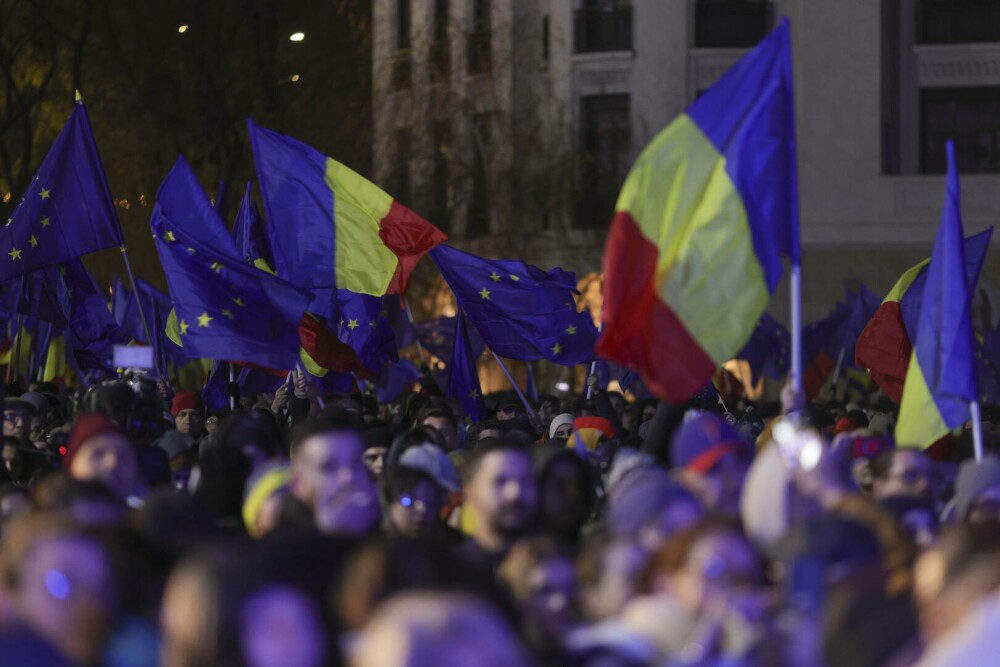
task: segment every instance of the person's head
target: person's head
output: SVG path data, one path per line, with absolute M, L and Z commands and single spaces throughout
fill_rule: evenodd
M 928 454 L 920 450 L 909 448 L 898 448 L 879 455 L 872 463 L 872 495 L 878 500 L 893 496 L 920 497 L 932 502 L 937 500 L 937 485 L 933 462 Z
M 506 394 L 497 405 L 496 412 L 496 419 L 499 421 L 506 421 L 518 419 L 524 414 L 523 406 L 517 396 L 510 394 Z
M 618 418 L 621 419 L 625 411 L 627 404 L 624 397 L 620 392 L 614 391 L 607 392 L 607 397 Z
M 560 438 L 565 439 L 569 439 L 573 432 L 574 415 L 567 413 L 561 413 L 553 418 L 549 424 L 548 433 L 549 439 Z
M 205 419 L 204 428 L 206 433 L 211 434 L 215 433 L 218 429 L 221 421 L 220 415 L 210 415 Z
M 726 520 L 707 519 L 678 533 L 653 556 L 644 577 L 645 588 L 650 594 L 666 595 L 677 601 L 691 616 L 698 616 L 714 603 L 738 593 L 742 588 L 757 586 L 763 583 L 763 562 L 745 536 L 737 523 Z
M 375 480 L 363 460 L 364 443 L 360 433 L 354 429 L 349 420 L 333 415 L 309 421 L 299 428 L 293 438 L 290 488 L 293 496 L 313 509 L 318 528 L 325 533 L 364 534 L 378 522 L 379 512 Z
M 473 537 L 483 547 L 489 550 L 502 550 L 526 529 L 533 517 L 537 502 L 537 490 L 533 474 L 531 453 L 515 443 L 501 440 L 489 447 L 478 450 L 470 461 L 466 471 L 467 478 L 464 489 L 465 502 L 475 515 L 476 532 Z
M 546 646 L 561 641 L 576 624 L 579 618 L 579 589 L 575 562 L 569 550 L 550 536 L 523 539 L 514 544 L 501 565 L 498 576 L 511 593 L 523 619 L 523 626 L 531 644 Z
M 585 461 L 573 450 L 564 448 L 548 454 L 548 456 L 539 460 L 537 476 L 539 495 L 539 519 L 543 528 L 564 539 L 575 540 L 584 524 L 589 519 L 596 499 L 594 475 L 589 464 Z
M 174 418 L 176 429 L 194 439 L 200 438 L 204 431 L 205 413 L 204 406 L 198 394 L 190 391 L 180 391 L 174 397 L 171 404 L 171 413 Z
M 239 642 L 244 664 L 248 667 L 320 667 L 325 664 L 327 649 L 327 640 L 318 610 L 310 599 L 300 591 L 287 585 L 268 584 L 250 594 L 240 607 L 239 616 Z
M 980 461 L 968 460 L 962 464 L 956 481 L 955 492 L 956 515 L 959 519 L 970 523 L 1000 525 L 1000 459 L 990 456 Z
M 381 478 L 385 469 L 386 458 L 396 432 L 391 426 L 377 426 L 367 429 L 363 434 L 364 446 L 363 459 L 364 463 L 376 478 Z
M 392 531 L 401 536 L 413 538 L 429 534 L 441 523 L 440 514 L 443 501 L 444 490 L 438 485 L 430 475 L 400 464 L 388 472 L 384 480 L 386 503 L 386 514 Z
M 98 664 L 109 631 L 114 613 L 116 594 L 111 558 L 100 542 L 65 519 L 52 514 L 31 514 L 15 519 L 7 529 L 0 555 L 0 571 L 3 594 L 16 621 L 30 628 L 75 664 Z
M 18 398 L 8 398 L 4 400 L 4 418 L 3 435 L 8 435 L 23 439 L 28 437 L 32 417 L 36 414 L 35 407 L 28 401 Z
M 474 425 L 475 441 L 480 441 L 490 439 L 498 439 L 504 434 L 504 426 L 497 420 L 487 420 Z
M 417 425 L 433 428 L 440 433 L 444 441 L 446 451 L 453 451 L 459 448 L 460 443 L 459 440 L 457 423 L 451 412 L 435 405 L 429 408 L 425 408 L 419 416 Z
M 617 431 L 611 421 L 602 417 L 590 416 L 576 418 L 573 423 L 573 431 L 567 442 L 567 447 L 571 447 L 581 455 L 599 465 L 603 465 L 609 462 L 614 450 L 614 439 L 617 435 Z
M 578 558 L 577 565 L 581 589 L 581 601 L 584 614 L 589 620 L 598 621 L 618 616 L 628 603 L 637 595 L 640 577 L 650 559 L 649 553 L 633 540 L 600 535 L 593 537 L 585 543 Z
M 718 414 L 706 412 L 699 412 L 686 417 L 682 425 L 675 433 L 671 442 L 671 460 L 673 467 L 679 471 L 682 479 L 692 490 L 706 507 L 719 513 L 734 516 L 738 513 L 740 496 L 745 478 L 753 457 L 752 446 L 741 439 L 738 433 Z
M 917 604 L 922 638 L 926 644 L 930 644 L 954 628 L 990 594 L 994 594 L 1000 584 L 1000 531 L 993 525 L 959 523 L 946 527 L 942 532 L 937 545 L 920 556 L 914 569 L 914 598 Z
M 394 597 L 380 608 L 362 631 L 348 663 L 353 667 L 430 667 L 440 665 L 460 665 L 464 667 L 527 667 L 532 663 L 516 636 L 493 608 L 469 597 L 435 593 L 410 593 Z
M 139 465 L 134 447 L 125 434 L 107 415 L 99 413 L 89 413 L 78 416 L 70 435 L 64 466 L 71 478 L 81 481 L 99 481 L 120 497 L 124 498 L 134 490 L 139 480 Z
M 650 550 L 656 550 L 675 534 L 697 522 L 704 514 L 704 509 L 692 493 L 674 479 L 663 469 L 654 465 L 645 465 L 628 470 L 615 485 L 609 489 L 604 519 L 608 529 L 615 537 L 632 540 Z
M 285 463 L 275 463 L 262 466 L 252 472 L 247 481 L 242 511 L 242 515 L 247 533 L 254 538 L 262 537 L 273 529 L 277 523 L 289 491 L 290 469 Z

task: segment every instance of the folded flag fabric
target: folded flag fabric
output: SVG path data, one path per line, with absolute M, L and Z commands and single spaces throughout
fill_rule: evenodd
M 454 345 L 449 365 L 449 375 L 447 391 L 448 396 L 459 401 L 462 407 L 464 415 L 473 421 L 482 421 L 486 415 L 486 411 L 477 369 L 476 359 L 473 355 L 462 313 L 461 307 L 455 319 Z
M 232 234 L 240 254 L 246 262 L 264 270 L 273 270 L 274 264 L 261 219 L 256 205 L 251 198 L 251 184 L 248 182 L 235 219 Z
M 573 365 L 591 361 L 594 357 L 593 347 L 598 333 L 588 312 L 579 312 L 574 298 L 577 283 L 575 274 L 557 268 L 547 272 L 518 260 L 488 260 L 443 244 L 431 252 L 432 258 L 455 295 L 460 308 L 492 351 L 504 357 L 528 361 L 542 359 L 564 365 Z
M 971 302 L 978 276 L 967 277 L 960 205 L 960 189 L 953 144 L 950 140 L 946 145 L 947 162 L 946 199 L 927 274 L 913 349 L 905 381 L 895 434 L 898 446 L 928 447 L 968 420 L 970 413 L 970 402 L 977 399 L 976 376 L 971 315 Z
M 901 402 L 904 381 L 912 353 L 912 341 L 915 337 L 927 279 L 928 258 L 907 270 L 897 281 L 860 334 L 855 349 L 856 364 L 862 368 L 867 368 L 872 378 L 895 403 Z M 964 246 L 966 279 L 974 282 L 985 260 L 992 232 L 992 228 L 965 239 Z
M 389 403 L 398 399 L 408 388 L 421 379 L 422 373 L 413 363 L 404 358 L 395 363 L 385 366 L 382 372 L 377 377 L 374 382 L 376 389 L 378 401 L 382 403 Z
M 0 282 L 89 253 L 109 247 L 124 245 L 124 240 L 84 105 L 78 101 L 66 125 L 57 137 L 16 209 L 0 228 Z
M 766 311 L 760 319 L 743 349 L 736 357 L 747 362 L 750 368 L 752 381 L 755 385 L 762 376 L 774 379 L 782 379 L 788 374 L 790 366 L 790 335 L 787 329 Z
M 298 326 L 313 295 L 245 263 L 224 224 L 184 159 L 180 157 L 158 191 L 151 221 L 156 247 L 164 269 L 184 349 L 188 356 L 250 363 L 270 368 L 292 368 L 299 359 Z
M 346 166 L 295 139 L 260 127 L 249 121 L 248 126 L 264 205 L 268 220 L 267 230 L 277 273 L 294 284 L 313 290 L 317 297 L 309 310 L 329 320 L 335 317 L 335 295 L 332 290 L 338 288 L 375 296 L 405 292 L 411 274 L 422 256 L 447 238 L 441 231 Z
M 695 394 L 720 366 L 742 350 L 782 276 L 782 256 L 799 261 L 794 105 L 788 23 L 786 19 L 653 140 L 632 167 L 619 197 L 604 255 L 604 328 L 596 349 L 600 356 L 639 370 L 648 388 L 662 399 L 680 403 Z

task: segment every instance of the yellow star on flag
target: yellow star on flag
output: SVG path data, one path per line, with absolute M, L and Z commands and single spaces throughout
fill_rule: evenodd
M 232 302 L 236 305 L 240 307 L 245 307 L 245 304 L 241 298 L 235 297 L 237 298 L 232 298 Z
M 495 272 L 494 270 L 490 276 L 490 277 L 494 282 L 498 282 L 501 280 L 501 276 Z
M 12 218 L 8 218 L 4 226 L 10 226 L 12 223 Z
M 214 319 L 210 317 L 207 312 L 203 312 L 198 318 L 198 327 L 208 328 L 210 323 Z
M 12 252 L 8 253 L 12 260 L 17 260 L 21 259 L 21 251 L 15 247 L 16 248 L 12 248 Z
M 42 188 L 39 194 L 42 200 L 44 200 L 50 198 L 50 193 L 52 192 L 48 189 Z
M 234 316 L 231 310 L 227 309 L 224 309 L 220 312 L 227 318 L 233 321 L 234 317 Z
M 32 234 L 29 238 L 29 243 L 33 248 L 37 246 L 39 242 L 37 238 L 33 235 Z
M 180 331 L 181 335 L 187 335 L 188 331 L 190 325 L 186 321 L 182 319 L 179 324 Z
M 218 262 L 212 262 L 211 267 L 215 272 L 220 273 L 223 267 L 222 263 Z
M 516 282 L 520 280 L 520 277 L 516 275 L 512 274 L 509 276 L 511 280 Z
M 551 349 L 553 355 L 558 355 L 560 354 L 562 350 L 561 346 L 557 343 Z
M 368 324 L 372 327 L 376 327 L 377 325 L 377 323 L 373 320 Z
M 574 335 L 577 331 L 577 327 L 573 325 L 569 325 L 565 330 L 565 332 L 569 335 Z
M 168 230 L 163 236 L 164 240 L 168 242 L 173 242 L 177 239 L 176 238 L 173 232 Z
M 479 296 L 480 294 L 481 298 L 485 300 L 489 300 L 490 296 L 491 293 L 485 288 L 484 288 L 480 291 Z
M 469 393 L 468 397 L 474 399 L 479 397 L 479 391 L 474 389 L 469 392 Z
M 347 328 L 348 328 L 352 331 L 357 328 L 358 328 L 359 324 L 357 319 L 350 319 L 349 323 L 347 324 Z
M 41 227 L 45 228 L 51 225 L 50 217 L 44 216 L 40 219 L 40 223 Z
M 195 255 L 197 251 L 196 250 L 196 249 L 192 247 L 187 247 L 186 250 L 190 255 Z

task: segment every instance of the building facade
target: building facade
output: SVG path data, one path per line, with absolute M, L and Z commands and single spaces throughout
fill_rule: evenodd
M 548 268 L 557 264 L 582 274 L 597 272 L 616 194 L 633 159 L 647 143 L 785 15 L 791 20 L 796 101 L 806 320 L 822 316 L 847 287 L 861 282 L 883 294 L 906 268 L 929 255 L 943 200 L 944 139 L 955 139 L 962 178 L 962 199 L 967 234 L 1000 220 L 1000 3 L 977 0 L 508 0 L 374 0 L 374 179 L 449 233 L 457 244 L 485 255 L 519 257 Z M 988 293 L 1000 279 L 1000 259 L 994 250 L 983 272 Z M 780 317 L 788 311 L 781 291 L 771 309 Z

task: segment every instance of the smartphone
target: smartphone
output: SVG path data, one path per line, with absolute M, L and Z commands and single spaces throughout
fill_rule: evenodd
M 127 368 L 144 369 L 149 370 L 154 368 L 154 352 L 152 347 L 148 346 L 131 346 L 115 345 L 114 350 L 113 363 L 116 368 Z

